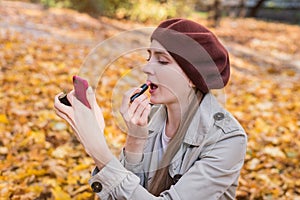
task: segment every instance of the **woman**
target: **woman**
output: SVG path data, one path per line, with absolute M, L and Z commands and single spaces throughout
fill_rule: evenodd
M 224 87 L 229 79 L 230 70 L 228 54 L 226 50 L 214 35 L 204 27 L 197 23 L 186 19 L 170 19 L 161 23 L 152 34 L 148 62 L 143 70 L 146 74 L 151 96 L 149 101 L 146 95 L 141 95 L 130 104 L 130 97 L 141 90 L 135 88 L 129 91 L 124 95 L 120 111 L 128 128 L 127 140 L 119 161 L 113 156 L 106 143 L 103 135 L 104 123 L 101 111 L 96 102 L 94 93 L 90 87 L 87 91 L 87 97 L 92 109 L 87 108 L 74 97 L 74 92 L 67 94 L 72 107 L 65 106 L 58 101 L 58 94 L 54 101 L 57 114 L 69 122 L 86 151 L 95 161 L 96 167 L 89 182 L 93 190 L 102 199 L 171 199 L 176 200 L 189 199 L 234 199 L 240 172 L 243 165 L 246 148 L 247 137 L 243 129 L 233 116 L 222 107 L 211 93 L 209 89 L 219 89 Z

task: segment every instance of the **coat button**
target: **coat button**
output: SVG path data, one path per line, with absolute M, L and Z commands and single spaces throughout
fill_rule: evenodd
M 102 191 L 102 184 L 99 182 L 95 182 L 93 183 L 92 183 L 91 187 L 93 191 L 93 192 L 98 193 Z
M 176 174 L 173 178 L 173 184 L 176 184 L 182 176 L 181 174 Z
M 225 117 L 225 115 L 223 113 L 219 112 L 215 114 L 213 115 L 215 116 L 213 116 L 216 121 L 219 121 L 224 119 Z

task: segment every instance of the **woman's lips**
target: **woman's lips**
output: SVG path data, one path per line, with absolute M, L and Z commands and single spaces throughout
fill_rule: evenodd
M 149 84 L 150 89 L 150 91 L 149 89 L 150 94 L 154 93 L 155 91 L 158 87 L 159 86 L 155 84 L 150 81 L 150 86 Z

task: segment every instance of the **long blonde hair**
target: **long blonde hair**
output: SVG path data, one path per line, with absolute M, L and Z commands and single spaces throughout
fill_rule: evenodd
M 190 104 L 186 112 L 181 115 L 181 122 L 175 134 L 168 145 L 167 149 L 160 164 L 160 168 L 156 171 L 152 181 L 152 183 L 149 188 L 149 192 L 158 197 L 160 193 L 166 190 L 168 190 L 173 183 L 173 179 L 172 178 L 169 174 L 169 167 L 173 158 L 179 149 L 183 141 L 184 137 L 192 119 L 196 112 L 199 106 L 201 100 L 203 96 L 201 92 L 199 90 L 195 89 L 194 88 Z

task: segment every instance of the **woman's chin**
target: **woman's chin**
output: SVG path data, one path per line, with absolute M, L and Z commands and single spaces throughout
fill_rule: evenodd
M 160 104 L 163 102 L 160 101 L 158 101 L 160 100 L 152 96 L 150 98 L 150 103 L 153 104 Z

